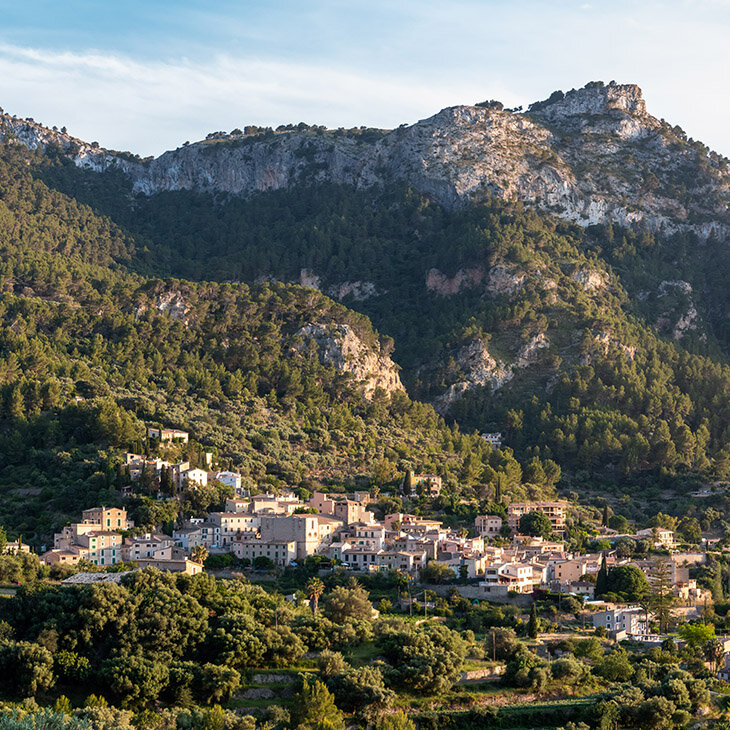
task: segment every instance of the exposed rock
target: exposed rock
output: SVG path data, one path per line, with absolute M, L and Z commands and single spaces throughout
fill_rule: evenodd
M 631 345 L 626 345 L 609 332 L 605 331 L 594 335 L 594 340 L 604 357 L 608 355 L 611 347 L 615 347 L 624 354 L 629 361 L 633 361 L 636 354 L 636 347 Z M 586 353 L 582 359 L 582 365 L 590 364 L 593 360 L 592 354 Z
M 244 700 L 260 700 L 273 699 L 276 695 L 271 689 L 265 688 L 249 688 L 239 692 L 239 697 Z
M 672 321 L 680 308 L 663 312 L 659 317 L 655 325 L 656 329 L 661 332 L 670 332 L 673 339 L 680 339 L 691 331 L 697 330 L 700 324 L 700 318 L 692 298 L 693 288 L 689 282 L 682 280 L 665 280 L 660 283 L 657 296 L 661 298 L 670 296 L 672 293 L 679 292 L 681 301 L 686 309 L 678 318 L 672 327 Z
M 312 271 L 303 268 L 300 273 L 299 284 L 302 286 L 313 288 L 320 291 L 320 286 L 321 280 L 319 276 Z
M 149 195 L 173 189 L 240 195 L 326 181 L 362 187 L 402 182 L 450 208 L 487 195 L 528 203 L 582 225 L 606 222 L 640 225 L 654 231 L 695 233 L 700 239 L 730 237 L 730 171 L 725 161 L 688 141 L 682 132 L 648 114 L 638 86 L 610 84 L 592 84 L 532 105 L 528 113 L 516 113 L 495 108 L 460 106 L 446 108 L 429 118 L 384 134 L 377 140 L 313 130 L 293 130 L 250 136 L 206 140 L 170 151 L 149 162 L 107 151 L 37 124 L 0 114 L 0 138 L 12 138 L 33 149 L 57 145 L 79 166 L 98 171 L 117 166 L 130 176 L 135 190 Z M 692 181 L 680 198 L 676 192 L 678 179 Z
M 484 343 L 480 340 L 475 340 L 460 349 L 455 358 L 455 362 L 460 371 L 464 373 L 465 378 L 453 384 L 440 396 L 434 402 L 434 408 L 441 413 L 445 412 L 468 391 L 476 387 L 491 385 L 492 390 L 497 390 L 505 383 L 512 379 L 513 375 L 512 368 L 501 362 L 496 361 L 489 353 Z
M 672 336 L 675 340 L 679 339 L 689 332 L 698 328 L 698 313 L 693 304 L 686 313 L 679 318 L 672 331 Z
M 520 348 L 514 363 L 509 364 L 496 360 L 488 351 L 483 341 L 475 340 L 460 348 L 454 359 L 455 364 L 462 376 L 458 381 L 450 385 L 445 392 L 434 400 L 434 408 L 440 413 L 444 413 L 470 390 L 490 385 L 493 391 L 499 390 L 504 384 L 512 380 L 515 375 L 516 370 L 525 368 L 535 363 L 538 358 L 539 350 L 550 347 L 550 341 L 543 332 L 532 337 L 530 341 Z
M 257 673 L 252 676 L 252 684 L 287 684 L 292 682 L 292 678 L 290 675 L 266 673 Z
M 658 294 L 659 297 L 666 296 L 670 289 L 677 289 L 684 294 L 691 295 L 693 291 L 691 284 L 683 280 L 665 280 L 660 283 Z
M 404 390 L 398 372 L 398 368 L 388 355 L 382 353 L 380 346 L 369 347 L 357 336 L 351 326 L 346 324 L 327 324 L 311 323 L 301 328 L 296 334 L 305 340 L 305 345 L 297 348 L 299 352 L 305 352 L 307 340 L 313 340 L 316 345 L 320 361 L 326 365 L 331 365 L 338 370 L 350 373 L 361 383 L 364 396 L 370 399 L 378 387 L 390 393 Z
M 618 85 L 614 84 L 604 85 L 588 85 L 581 90 L 572 90 L 565 94 L 558 92 L 549 100 L 531 105 L 530 111 L 553 123 L 564 123 L 576 117 L 588 117 L 596 115 L 604 115 L 612 111 L 622 112 L 621 121 L 625 121 L 624 115 L 647 116 L 646 109 L 640 88 L 635 84 Z M 582 119 L 577 123 L 583 123 Z
M 187 318 L 190 308 L 185 301 L 179 292 L 172 290 L 160 294 L 157 303 L 157 310 L 168 313 L 172 319 L 187 324 Z
M 372 297 L 379 296 L 381 293 L 377 289 L 373 282 L 365 281 L 356 281 L 354 282 L 344 282 L 330 286 L 327 290 L 327 294 L 339 300 L 341 300 L 350 295 L 356 301 L 363 301 Z
M 462 289 L 472 288 L 481 284 L 484 278 L 484 269 L 481 267 L 475 267 L 464 270 L 460 268 L 452 278 L 447 276 L 437 269 L 433 268 L 427 272 L 426 281 L 426 288 L 443 296 L 452 296 L 459 293 Z
M 582 286 L 586 291 L 591 292 L 601 290 L 606 288 L 608 281 L 607 273 L 601 271 L 581 269 L 572 274 L 571 278 Z
M 512 273 L 505 265 L 496 265 L 490 271 L 486 288 L 487 292 L 493 295 L 504 294 L 512 294 L 521 288 L 526 278 L 525 273 Z
M 519 352 L 516 360 L 514 366 L 518 368 L 524 368 L 536 361 L 540 349 L 548 348 L 550 344 L 549 340 L 544 333 L 540 333 L 531 338 L 529 342 L 522 347 Z

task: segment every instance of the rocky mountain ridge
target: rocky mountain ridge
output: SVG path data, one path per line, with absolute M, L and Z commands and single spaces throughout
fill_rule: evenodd
M 13 137 L 30 148 L 59 147 L 76 165 L 100 172 L 116 165 L 132 178 L 135 191 L 148 195 L 166 191 L 187 190 L 239 196 L 322 181 L 364 187 L 400 182 L 451 208 L 490 194 L 506 200 L 519 200 L 582 225 L 610 222 L 645 228 L 654 232 L 692 232 L 702 239 L 730 236 L 730 173 L 727 160 L 687 137 L 681 129 L 647 114 L 639 86 L 594 82 L 579 90 L 554 93 L 549 99 L 531 105 L 527 112 L 504 110 L 498 102 L 446 108 L 430 118 L 372 137 L 336 130 L 290 127 L 274 132 L 220 135 L 170 151 L 151 161 L 107 151 L 31 121 L 0 116 L 0 138 Z

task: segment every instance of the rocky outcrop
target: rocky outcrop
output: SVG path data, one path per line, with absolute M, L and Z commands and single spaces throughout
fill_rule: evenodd
M 296 336 L 302 339 L 303 343 L 294 347 L 298 353 L 307 352 L 309 341 L 314 343 L 320 361 L 325 365 L 330 365 L 338 370 L 352 374 L 359 383 L 366 398 L 371 398 L 378 387 L 391 394 L 404 389 L 398 373 L 398 368 L 388 355 L 383 353 L 380 345 L 370 346 L 361 340 L 349 324 L 332 324 L 310 323 L 297 331 Z
M 490 270 L 486 289 L 487 293 L 494 295 L 507 294 L 512 295 L 522 287 L 527 276 L 522 272 L 514 272 L 503 265 L 497 265 Z
M 612 348 L 614 348 L 624 355 L 628 361 L 633 361 L 637 350 L 635 346 L 626 344 L 607 331 L 603 331 L 592 335 L 593 341 L 590 351 L 586 351 L 581 358 L 581 364 L 586 365 L 590 364 L 595 361 L 596 356 L 607 357 Z
M 168 313 L 173 320 L 187 323 L 187 319 L 190 307 L 179 292 L 172 290 L 159 295 L 157 303 L 157 310 Z
M 159 312 L 167 313 L 172 319 L 187 325 L 189 321 L 189 316 L 191 308 L 181 293 L 175 289 L 169 289 L 159 292 L 156 299 L 152 305 L 146 301 L 138 304 L 134 312 L 136 320 L 151 308 L 155 309 Z
M 353 282 L 344 282 L 332 285 L 327 290 L 327 294 L 339 300 L 350 297 L 355 301 L 363 301 L 381 294 L 373 282 L 367 281 L 357 281 Z
M 521 347 L 513 363 L 509 364 L 495 359 L 488 351 L 487 347 L 482 340 L 475 340 L 460 348 L 454 358 L 454 365 L 460 375 L 459 379 L 448 387 L 446 391 L 434 400 L 434 408 L 440 413 L 446 413 L 452 405 L 464 396 L 468 391 L 481 387 L 490 386 L 493 391 L 498 390 L 515 377 L 516 371 L 534 364 L 538 359 L 540 350 L 549 348 L 550 342 L 545 333 L 539 333 Z
M 582 225 L 607 222 L 641 226 L 657 232 L 691 231 L 701 238 L 730 236 L 730 174 L 727 161 L 687 138 L 680 129 L 648 115 L 638 86 L 592 83 L 582 89 L 556 93 L 522 113 L 485 106 L 458 106 L 447 108 L 429 118 L 372 138 L 316 129 L 295 129 L 234 137 L 222 135 L 170 151 L 149 162 L 101 149 L 33 123 L 1 115 L 0 137 L 13 138 L 31 148 L 46 148 L 51 142 L 59 146 L 77 165 L 98 171 L 117 165 L 129 175 L 136 191 L 149 195 L 168 190 L 187 190 L 238 195 L 327 181 L 366 188 L 399 181 L 449 207 L 488 195 L 528 203 Z M 432 283 L 437 289 L 468 285 L 469 278 L 458 283 Z
M 660 300 L 665 298 L 674 299 L 676 306 L 671 306 L 661 313 L 657 320 L 655 327 L 658 331 L 671 334 L 672 338 L 676 340 L 680 339 L 690 332 L 698 329 L 700 325 L 700 317 L 692 297 L 693 289 L 689 282 L 682 280 L 665 280 L 660 283 L 657 296 Z
M 545 333 L 539 333 L 531 338 L 530 341 L 523 346 L 518 353 L 514 366 L 518 368 L 524 368 L 536 361 L 538 357 L 539 350 L 547 348 L 551 345 Z
M 589 292 L 593 292 L 607 288 L 608 278 L 606 272 L 595 270 L 581 269 L 572 273 L 571 278 L 582 286 L 585 291 Z
M 464 270 L 459 269 L 453 277 L 449 277 L 434 267 L 428 271 L 426 277 L 426 288 L 430 291 L 434 292 L 442 296 L 452 296 L 457 294 L 463 289 L 472 288 L 479 285 L 484 280 L 484 269 L 481 267 L 475 267 Z

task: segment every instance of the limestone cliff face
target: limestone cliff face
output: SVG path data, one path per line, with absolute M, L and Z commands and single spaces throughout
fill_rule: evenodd
M 534 364 L 539 360 L 539 351 L 550 347 L 550 340 L 543 332 L 534 336 L 520 348 L 516 355 L 514 362 L 510 363 L 495 359 L 489 352 L 485 343 L 480 339 L 474 340 L 463 346 L 456 352 L 453 359 L 459 378 L 434 400 L 434 407 L 440 413 L 447 413 L 451 406 L 472 389 L 488 386 L 495 392 L 515 377 L 516 372 Z
M 311 323 L 301 328 L 295 335 L 303 340 L 303 344 L 294 348 L 300 353 L 306 352 L 310 342 L 314 344 L 319 359 L 325 365 L 332 365 L 335 369 L 352 374 L 358 382 L 366 398 L 371 398 L 378 387 L 391 394 L 404 389 L 398 373 L 398 368 L 388 355 L 383 353 L 379 345 L 374 347 L 369 346 L 359 338 L 349 324 L 333 324 Z
M 51 141 L 60 146 L 77 165 L 100 171 L 118 165 L 132 178 L 135 190 L 148 195 L 173 189 L 241 195 L 323 181 L 366 187 L 401 181 L 448 207 L 489 194 L 508 200 L 520 200 L 583 225 L 602 222 L 639 224 L 655 231 L 692 231 L 701 238 L 730 236 L 730 174 L 727 161 L 648 113 L 637 85 L 593 84 L 567 93 L 555 92 L 548 100 L 533 104 L 525 114 L 485 106 L 454 106 L 412 125 L 399 127 L 374 141 L 318 129 L 210 139 L 167 152 L 149 163 L 100 149 L 28 121 L 0 115 L 0 137 L 13 137 L 26 146 L 45 148 Z

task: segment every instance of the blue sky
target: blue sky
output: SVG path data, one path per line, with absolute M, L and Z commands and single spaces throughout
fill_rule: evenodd
M 400 0 L 357 2 L 344 0 L 201 2 L 190 0 L 53 0 L 35 0 L 24 3 L 0 1 L 0 106 L 10 113 L 61 126 L 80 137 L 113 148 L 153 155 L 216 130 L 227 130 L 247 124 L 322 123 L 330 127 L 364 125 L 390 127 L 429 116 L 445 106 L 497 98 L 510 107 L 544 98 L 557 88 L 565 90 L 596 80 L 638 83 L 642 87 L 650 113 L 682 126 L 689 134 L 730 157 L 730 105 L 726 77 L 730 64 L 730 0 L 609 0 L 581 2 L 566 0 L 454 0 L 447 2 Z

